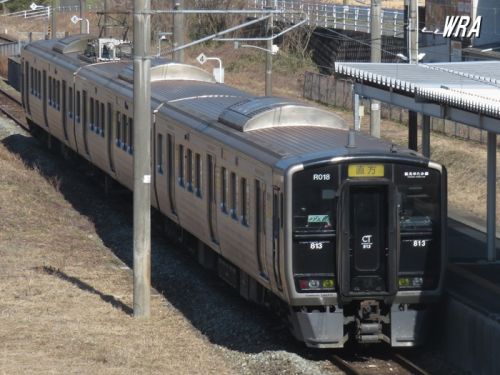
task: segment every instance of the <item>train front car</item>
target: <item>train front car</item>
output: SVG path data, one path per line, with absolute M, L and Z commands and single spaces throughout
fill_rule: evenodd
M 309 346 L 322 348 L 341 347 L 350 338 L 362 343 L 386 342 L 393 346 L 415 346 L 421 344 L 426 335 L 431 309 L 441 294 L 445 260 L 446 186 L 446 170 L 439 165 L 409 153 L 402 155 L 390 152 L 386 155 L 355 155 L 291 167 L 286 178 L 287 192 L 291 197 L 288 202 L 288 249 L 291 255 L 287 260 L 287 277 L 290 285 L 291 317 L 294 335 Z

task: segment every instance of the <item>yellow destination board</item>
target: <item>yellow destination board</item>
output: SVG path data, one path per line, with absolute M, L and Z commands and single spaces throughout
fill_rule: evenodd
M 348 177 L 369 177 L 367 178 L 374 177 L 384 177 L 384 164 L 350 164 L 348 167 Z

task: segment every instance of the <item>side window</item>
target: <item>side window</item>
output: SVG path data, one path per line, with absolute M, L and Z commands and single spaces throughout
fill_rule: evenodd
M 122 149 L 125 150 L 127 149 L 127 145 L 128 141 L 127 142 L 128 129 L 128 125 L 127 118 L 126 114 L 122 114 L 122 131 L 121 135 L 122 135 L 121 141 L 122 145 Z
M 221 211 L 227 214 L 228 213 L 227 204 L 227 196 L 228 182 L 227 171 L 225 167 L 222 167 L 221 170 L 221 185 L 220 183 L 221 189 Z
M 55 101 L 56 99 L 56 104 L 57 110 L 60 110 L 60 103 L 61 103 L 60 99 L 61 97 L 60 82 L 58 79 L 56 82 L 56 95 Z
M 163 174 L 163 135 L 161 134 L 157 134 L 157 140 L 156 149 L 157 151 L 156 156 L 157 158 L 156 163 L 157 167 L 157 171 L 159 174 Z
M 77 91 L 76 94 L 76 120 L 79 124 L 81 117 L 81 96 L 80 91 Z
M 129 141 L 127 150 L 131 155 L 133 152 L 133 122 L 132 118 L 129 117 L 128 120 L 129 124 L 128 128 L 129 132 L 128 142 Z
M 230 178 L 230 209 L 231 217 L 237 220 L 238 219 L 237 214 L 237 178 L 236 173 L 232 172 L 231 171 Z
M 90 107 L 89 124 L 92 131 L 94 128 L 94 121 L 95 117 L 94 106 L 94 99 L 92 98 L 90 98 Z
M 247 182 L 246 178 L 241 178 L 240 183 L 240 203 L 241 219 L 241 223 L 246 226 L 250 225 L 249 224 L 248 213 L 248 203 L 249 205 L 248 199 Z
M 188 148 L 187 151 L 187 167 L 186 165 L 187 171 L 187 187 L 189 191 L 193 191 L 193 167 L 192 169 L 193 161 L 193 155 L 192 150 Z
M 99 109 L 100 107 L 100 102 L 97 100 L 95 100 L 95 108 L 94 113 L 95 111 L 94 130 L 97 132 L 95 133 L 99 133 L 100 125 L 100 120 L 101 122 Z
M 42 87 L 41 82 L 42 82 L 41 75 L 41 71 L 38 71 L 37 74 L 38 89 L 37 90 L 38 96 L 41 100 L 42 93 L 41 92 L 41 85 Z
M 116 146 L 121 147 L 122 143 L 121 140 L 121 115 L 120 111 L 116 111 Z
M 74 104 L 73 99 L 74 101 L 73 94 L 73 88 L 71 87 L 69 87 L 68 102 L 68 116 L 71 118 L 73 118 L 74 110 Z
M 30 70 L 30 86 L 29 84 L 30 89 L 30 93 L 33 94 L 34 94 L 34 78 L 33 67 L 31 67 Z
M 201 197 L 201 175 L 202 171 L 201 160 L 201 155 L 197 153 L 195 155 L 195 194 L 199 197 Z
M 48 105 L 51 106 L 52 106 L 52 80 L 50 76 L 48 79 L 48 97 L 47 95 Z
M 105 125 L 106 117 L 106 112 L 105 103 L 103 102 L 101 102 L 100 107 L 100 134 L 103 138 L 105 135 L 105 131 L 106 123 Z
M 178 152 L 178 180 L 179 184 L 183 187 L 185 186 L 184 181 L 184 147 L 183 145 L 179 145 Z

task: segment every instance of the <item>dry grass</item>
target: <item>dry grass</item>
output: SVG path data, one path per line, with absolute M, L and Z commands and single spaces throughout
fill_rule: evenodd
M 48 28 L 49 22 L 45 19 L 26 19 L 18 17 L 2 17 L 1 19 L 0 32 L 10 34 L 25 39 L 27 32 L 40 33 L 48 33 Z M 74 24 L 69 20 L 76 12 L 64 12 L 58 13 L 57 22 L 57 34 L 67 32 L 71 34 L 80 34 L 80 23 Z M 90 22 L 90 32 L 94 34 L 98 34 L 98 15 L 91 13 L 86 16 Z M 18 35 L 18 31 L 22 33 Z
M 133 374 L 221 374 L 233 372 L 205 338 L 173 307 L 165 303 L 163 296 L 155 296 L 152 301 L 153 317 L 148 321 L 131 318 L 132 294 L 132 275 L 102 242 L 92 221 L 75 210 L 58 189 L 60 182 L 57 178 L 43 178 L 35 168 L 27 167 L 22 160 L 0 144 L 0 292 L 2 299 L 0 306 L 0 374 L 52 373 Z M 39 152 L 37 144 L 22 139 L 34 153 Z M 11 143 L 23 136 L 10 135 L 7 143 Z

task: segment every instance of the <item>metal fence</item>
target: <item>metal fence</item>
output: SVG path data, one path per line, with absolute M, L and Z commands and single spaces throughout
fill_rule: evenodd
M 52 10 L 51 6 L 36 6 L 36 9 L 28 9 L 20 11 L 4 14 L 0 14 L 0 19 L 3 17 L 15 18 L 28 19 L 32 20 L 35 19 L 47 19 L 51 16 Z M 78 13 L 80 8 L 78 4 L 74 6 L 60 6 L 56 8 L 58 12 L 73 12 Z M 94 5 L 88 5 L 87 8 L 88 11 L 98 11 L 103 9 Z
M 316 27 L 321 27 L 370 33 L 370 7 L 364 7 L 330 4 L 305 2 L 300 0 L 275 0 L 274 3 L 275 8 L 281 10 L 298 11 L 306 13 L 309 20 L 308 25 Z M 405 24 L 403 11 L 395 9 L 382 9 L 380 18 L 382 35 L 403 38 Z M 249 0 L 248 5 L 260 9 L 266 9 L 266 0 Z M 294 22 L 294 14 L 290 14 L 288 21 Z

